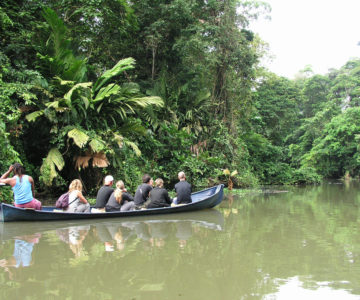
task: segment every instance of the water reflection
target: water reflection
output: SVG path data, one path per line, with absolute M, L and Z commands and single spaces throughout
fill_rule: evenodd
M 39 238 L 40 240 L 41 234 L 39 233 L 35 233 L 31 235 L 16 236 L 14 240 L 14 252 L 10 257 L 4 258 L 0 260 L 0 265 L 8 274 L 10 279 L 14 279 L 16 273 L 15 269 L 27 267 L 34 263 L 32 256 L 34 245 L 39 243 Z
M 70 250 L 74 253 L 76 259 L 82 256 L 83 256 L 85 251 L 83 246 L 83 242 L 88 233 L 90 229 L 90 225 L 86 225 L 84 226 L 72 226 L 68 228 L 56 229 L 56 233 L 60 240 L 64 242 L 69 245 Z
M 307 299 L 319 299 L 322 295 L 328 299 L 340 296 L 343 300 L 360 298 L 360 236 L 358 230 L 360 222 L 360 195 L 357 187 L 334 184 L 324 186 L 287 188 L 287 193 L 279 192 L 255 193 L 241 197 L 234 195 L 225 199 L 219 208 L 200 212 L 149 217 L 73 222 L 11 223 L 0 224 L 1 243 L 0 250 L 3 266 L 0 270 L 0 298 L 25 298 L 32 294 L 34 299 L 50 298 L 63 299 L 201 299 L 211 300 L 226 299 L 301 299 L 300 295 Z M 15 260 L 15 241 L 21 238 L 22 242 L 33 243 L 24 248 L 32 251 L 22 259 Z M 14 274 L 10 277 L 5 268 L 10 269 Z

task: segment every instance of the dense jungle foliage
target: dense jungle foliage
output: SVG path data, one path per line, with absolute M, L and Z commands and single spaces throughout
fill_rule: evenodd
M 242 187 L 260 184 L 295 184 L 320 182 L 324 178 L 358 177 L 360 172 L 360 59 L 351 60 L 339 70 L 332 70 L 326 75 L 313 74 L 308 67 L 293 80 L 278 76 L 260 67 L 258 62 L 267 49 L 261 38 L 249 30 L 249 24 L 260 15 L 268 14 L 271 8 L 265 3 L 258 1 L 232 0 L 139 0 L 135 1 L 115 0 L 23 0 L 15 1 L 3 0 L 0 5 L 0 153 L 2 174 L 15 161 L 21 162 L 35 179 L 38 193 L 58 194 L 66 188 L 73 178 L 82 178 L 87 194 L 94 194 L 105 174 L 113 174 L 115 178 L 124 180 L 130 191 L 134 191 L 143 173 L 163 178 L 169 188 L 177 181 L 177 171 L 184 170 L 193 186 L 200 187 L 230 180 L 223 170 L 236 171 L 231 179 L 235 186 Z M 8 190 L 1 189 L 1 198 L 7 197 Z

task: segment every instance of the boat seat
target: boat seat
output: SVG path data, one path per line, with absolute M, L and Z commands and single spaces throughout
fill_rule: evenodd
M 171 203 L 171 207 L 174 207 L 186 205 L 187 204 L 183 203 L 179 204 Z
M 105 211 L 106 213 L 105 208 L 91 208 L 91 213 L 105 213 Z

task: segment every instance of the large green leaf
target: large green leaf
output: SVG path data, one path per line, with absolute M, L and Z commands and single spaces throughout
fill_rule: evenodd
M 138 106 L 144 108 L 151 105 L 162 107 L 164 106 L 164 102 L 160 97 L 154 96 L 149 96 L 151 97 L 147 97 L 131 98 L 126 100 L 127 103 L 133 103 Z
M 103 99 L 108 97 L 114 94 L 118 93 L 119 89 L 120 91 L 120 86 L 116 84 L 110 84 L 105 87 L 101 88 L 97 94 L 95 100 L 94 98 L 93 102 L 97 102 L 103 100 Z
M 94 152 L 99 152 L 105 149 L 105 142 L 97 138 L 96 139 L 92 139 L 90 143 L 89 144 L 89 145 L 93 151 Z
M 77 128 L 75 128 L 68 132 L 68 137 L 73 139 L 75 144 L 80 148 L 82 148 L 85 146 L 89 139 L 89 136 L 83 131 Z
M 54 178 L 58 176 L 58 174 L 55 167 L 56 166 L 58 170 L 62 170 L 65 164 L 63 157 L 59 150 L 55 147 L 49 151 L 49 152 L 47 156 L 44 160 L 42 165 L 40 169 L 44 183 L 48 185 L 51 185 Z
M 49 152 L 47 158 L 45 159 L 52 163 L 56 165 L 57 169 L 61 171 L 63 168 L 65 164 L 63 157 L 59 150 L 56 148 L 52 148 Z
M 44 111 L 40 110 L 38 111 L 36 111 L 31 113 L 27 115 L 26 116 L 27 121 L 31 122 L 35 121 L 38 117 L 44 114 Z
M 64 98 L 69 108 L 71 105 L 71 98 L 73 93 L 78 89 L 85 89 L 89 88 L 92 84 L 92 82 L 87 82 L 83 83 L 79 83 L 72 87 L 64 96 Z
M 135 61 L 133 58 L 127 58 L 120 60 L 113 68 L 104 72 L 96 82 L 93 87 L 93 91 L 96 92 L 113 77 L 118 75 L 126 70 L 135 68 L 134 67 Z

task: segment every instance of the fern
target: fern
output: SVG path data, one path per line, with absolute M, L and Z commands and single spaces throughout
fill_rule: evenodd
M 138 157 L 141 156 L 141 152 L 137 145 L 133 142 L 130 141 L 126 139 L 123 140 L 125 144 L 131 148 L 132 148 L 132 149 Z

